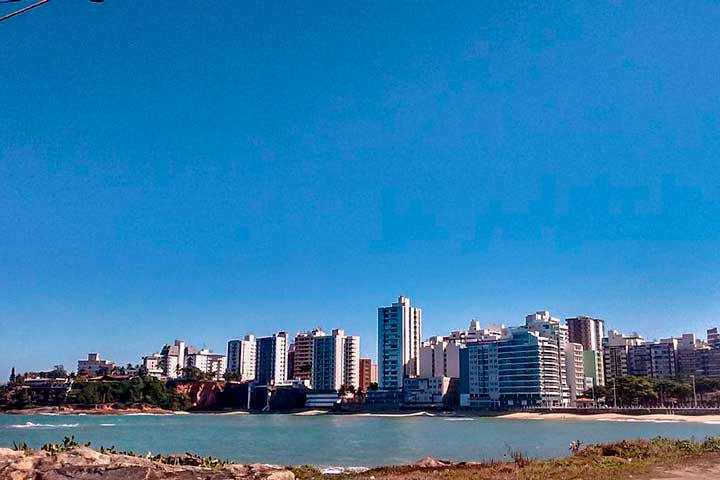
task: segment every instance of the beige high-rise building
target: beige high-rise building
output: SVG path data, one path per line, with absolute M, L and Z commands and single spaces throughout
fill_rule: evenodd
M 443 377 L 460 378 L 459 352 L 460 347 L 458 343 L 448 341 L 443 338 L 438 336 L 425 341 L 420 349 L 420 377 Z
M 360 391 L 366 392 L 373 381 L 372 378 L 372 372 L 373 368 L 372 360 L 368 358 L 360 358 Z
M 565 355 L 567 382 L 570 395 L 570 403 L 574 406 L 576 401 L 583 393 L 585 389 L 585 375 L 583 349 L 581 344 L 571 342 L 566 344 L 565 349 Z
M 324 336 L 327 334 L 319 327 L 307 332 L 298 333 L 295 338 L 294 343 L 294 347 L 293 370 L 290 375 L 290 379 L 312 381 L 313 345 L 313 341 L 315 337 Z

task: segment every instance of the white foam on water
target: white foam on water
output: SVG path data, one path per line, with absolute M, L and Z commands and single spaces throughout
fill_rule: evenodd
M 113 423 L 112 423 L 101 423 L 100 426 L 103 427 L 112 427 L 117 425 Z
M 175 414 L 171 413 L 155 413 L 140 412 L 136 413 L 131 413 L 123 414 L 126 416 L 172 416 Z
M 601 419 L 595 419 L 595 421 L 608 422 L 631 423 L 682 423 L 681 420 L 669 420 L 650 419 L 630 418 L 626 419 L 612 418 L 605 418 Z
M 422 416 L 435 417 L 435 415 L 428 412 L 416 412 L 414 413 L 400 414 L 396 414 L 370 413 L 352 414 L 351 416 L 369 417 L 390 418 L 405 418 Z
M 8 428 L 24 429 L 41 428 L 49 429 L 52 428 L 74 428 L 80 426 L 77 423 L 73 424 L 44 424 L 29 422 L 25 422 L 27 423 L 21 424 L 9 425 Z

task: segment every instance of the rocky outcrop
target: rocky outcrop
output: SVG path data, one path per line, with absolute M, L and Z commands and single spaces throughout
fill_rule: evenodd
M 183 382 L 175 385 L 175 391 L 180 394 L 186 394 L 191 400 L 194 407 L 200 409 L 213 409 L 221 406 L 220 397 L 223 391 L 223 384 L 219 382 Z
M 178 465 L 169 465 L 144 458 L 118 454 L 101 453 L 86 447 L 78 447 L 67 451 L 53 455 L 41 450 L 37 451 L 18 451 L 0 448 L 0 478 L 4 480 L 66 480 L 70 479 L 85 480 L 234 480 L 247 479 L 294 480 L 295 476 L 291 471 L 278 467 L 259 464 L 244 465 L 232 464 L 213 469 L 196 466 Z

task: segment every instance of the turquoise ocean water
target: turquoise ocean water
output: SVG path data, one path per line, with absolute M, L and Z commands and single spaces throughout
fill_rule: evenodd
M 12 446 L 13 441 L 22 441 L 36 447 L 48 442 L 60 442 L 64 436 L 74 435 L 79 442 L 92 442 L 92 447 L 111 446 L 140 453 L 175 453 L 190 452 L 224 458 L 239 462 L 257 462 L 287 465 L 310 464 L 321 466 L 368 466 L 409 463 L 426 456 L 458 460 L 474 460 L 503 459 L 509 448 L 522 451 L 533 457 L 550 457 L 568 454 L 568 444 L 575 439 L 587 443 L 602 442 L 627 438 L 651 438 L 657 436 L 700 439 L 710 435 L 720 435 L 720 424 L 704 423 L 625 421 L 566 421 L 414 416 L 410 417 L 363 416 L 225 415 L 193 415 L 94 416 L 90 415 L 0 415 L 0 447 Z

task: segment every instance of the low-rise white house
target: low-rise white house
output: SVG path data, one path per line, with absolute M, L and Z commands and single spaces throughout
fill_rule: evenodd
M 84 375 L 94 377 L 104 375 L 110 373 L 115 368 L 115 364 L 113 361 L 101 359 L 99 353 L 89 353 L 86 360 L 78 360 L 78 375 Z

